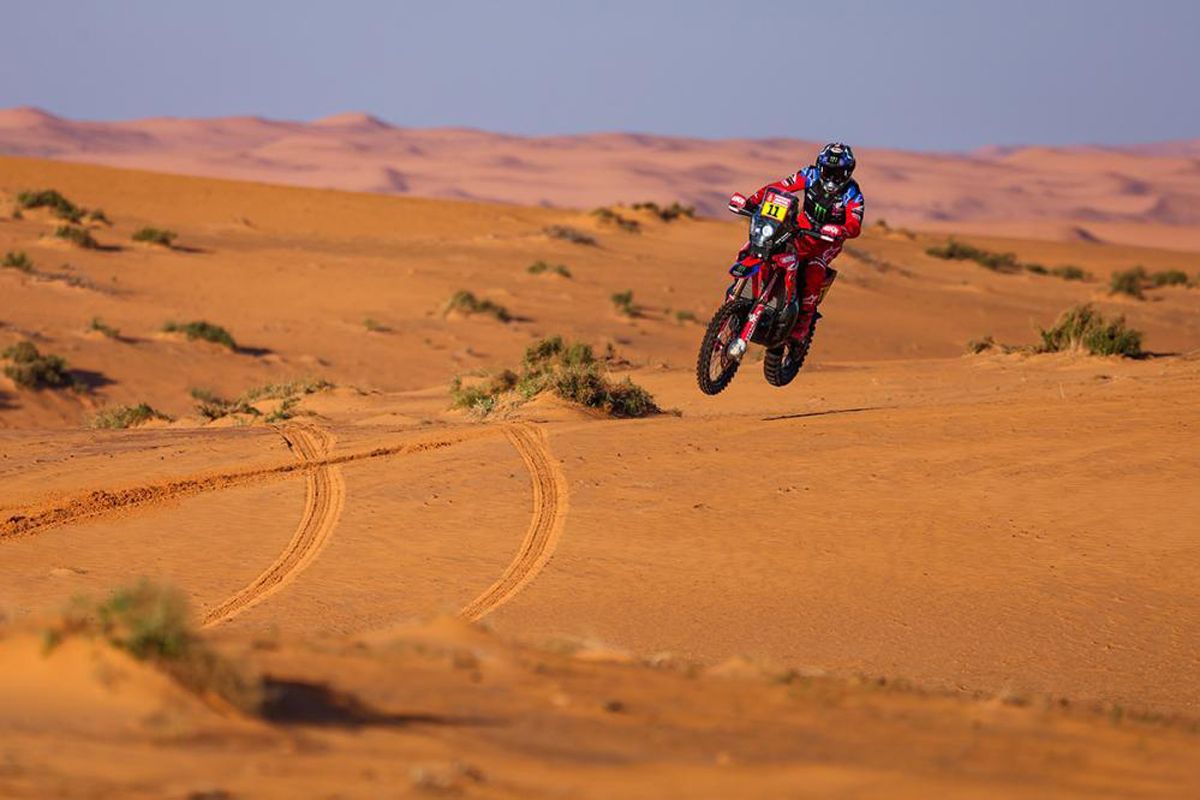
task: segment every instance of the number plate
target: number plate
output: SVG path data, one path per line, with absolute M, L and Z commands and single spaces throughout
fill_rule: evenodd
M 791 198 L 775 194 L 771 194 L 764 201 L 760 209 L 761 214 L 780 222 L 784 221 L 792 202 Z

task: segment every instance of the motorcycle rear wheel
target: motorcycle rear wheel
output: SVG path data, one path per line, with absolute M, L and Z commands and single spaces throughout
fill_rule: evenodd
M 728 347 L 738 335 L 749 313 L 751 304 L 741 299 L 723 304 L 713 316 L 708 325 L 698 353 L 696 372 L 698 387 L 705 395 L 716 395 L 726 388 L 733 378 L 740 364 L 740 359 L 735 359 L 728 354 Z
M 790 338 L 784 344 L 767 350 L 763 363 L 764 377 L 770 385 L 780 387 L 788 385 L 796 376 L 802 367 L 810 348 L 819 316 L 811 324 L 808 335 L 802 344 Z

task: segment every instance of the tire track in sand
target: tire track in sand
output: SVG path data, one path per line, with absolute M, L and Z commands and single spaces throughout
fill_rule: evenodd
M 549 449 L 541 430 L 526 423 L 515 423 L 505 427 L 505 433 L 525 463 L 530 473 L 532 489 L 532 517 L 526 535 L 516 556 L 499 579 L 460 611 L 459 616 L 470 621 L 477 621 L 509 601 L 536 577 L 552 557 L 565 526 L 569 493 L 565 476 Z
M 274 563 L 250 584 L 214 607 L 203 618 L 202 627 L 207 628 L 226 622 L 284 588 L 298 577 L 317 557 L 328 542 L 344 508 L 346 495 L 341 469 L 328 459 L 334 442 L 332 434 L 322 429 L 306 425 L 293 425 L 278 430 L 303 465 L 311 468 L 306 471 L 306 504 L 300 523 L 288 545 Z
M 495 433 L 497 429 L 489 428 L 457 432 L 454 436 L 422 440 L 333 457 L 323 457 L 309 462 L 299 461 L 257 469 L 184 477 L 160 483 L 115 489 L 99 489 L 71 498 L 23 510 L 0 520 L 0 542 L 35 535 L 49 529 L 82 521 L 121 514 L 147 507 L 151 507 L 197 495 L 264 481 L 288 478 L 317 466 L 333 466 L 367 459 L 414 454 L 440 449 Z

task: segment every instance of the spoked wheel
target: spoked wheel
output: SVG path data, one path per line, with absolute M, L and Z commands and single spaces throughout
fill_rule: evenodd
M 782 345 L 767 350 L 764 360 L 764 376 L 769 384 L 779 387 L 785 386 L 791 382 L 798 373 L 806 358 L 814 335 L 818 316 L 811 324 L 808 335 L 803 343 L 798 342 L 794 339 L 790 338 Z
M 728 347 L 736 338 L 744 325 L 750 309 L 750 304 L 743 301 L 725 303 L 713 316 L 703 338 L 697 360 L 697 379 L 700 390 L 707 395 L 716 395 L 728 385 L 735 375 L 741 361 L 729 355 Z

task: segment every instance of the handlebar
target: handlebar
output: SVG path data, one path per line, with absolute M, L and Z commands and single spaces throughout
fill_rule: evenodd
M 790 232 L 794 235 L 808 236 L 832 243 L 836 241 L 833 237 L 828 236 L 815 229 L 798 226 Z M 729 209 L 739 216 L 753 217 L 757 211 L 744 207 L 737 209 L 731 208 Z

